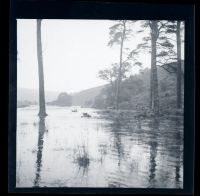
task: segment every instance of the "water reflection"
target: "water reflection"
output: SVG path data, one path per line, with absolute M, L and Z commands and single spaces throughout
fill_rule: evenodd
M 159 131 L 159 120 L 157 118 L 153 118 L 150 124 L 150 125 L 152 137 L 151 141 L 149 141 L 150 151 L 150 159 L 149 176 L 149 181 L 150 187 L 154 187 L 156 174 L 156 170 L 157 162 L 156 164 L 157 149 L 158 145 L 157 138 L 158 140 L 157 135 L 157 134 Z
M 40 183 L 41 178 L 40 173 L 42 165 L 42 156 L 43 144 L 44 140 L 43 139 L 45 131 L 45 119 L 40 119 L 39 122 L 39 128 L 38 143 L 37 159 L 36 162 L 36 175 L 34 183 L 34 186 L 38 187 Z
M 117 118 L 118 119 L 114 119 L 112 124 L 111 125 L 111 131 L 113 135 L 114 139 L 113 152 L 116 153 L 117 153 L 118 161 L 118 165 L 120 168 L 121 160 L 123 158 L 124 152 L 123 146 L 121 140 L 121 133 L 122 121 L 120 124 L 120 120 Z
M 138 129 L 141 129 L 142 128 L 141 123 L 141 119 L 138 119 L 137 126 Z
M 181 175 L 180 174 L 180 169 L 182 164 L 181 159 L 182 161 L 182 153 L 179 152 L 182 152 L 181 145 L 182 147 L 183 140 L 182 136 L 181 131 L 177 129 L 175 137 L 176 141 L 177 148 L 176 153 L 176 158 L 175 156 L 176 161 L 175 168 L 175 176 L 177 187 L 179 187 Z M 181 127 L 182 123 L 180 119 L 177 119 L 176 122 L 176 127 Z
M 111 158 L 116 166 L 114 170 L 108 172 L 108 187 L 123 187 L 125 186 L 124 177 L 124 172 L 121 168 L 122 164 L 123 159 L 124 161 L 125 152 L 124 145 L 122 139 L 122 137 L 126 135 L 125 130 L 126 129 L 125 124 L 124 118 L 121 116 L 117 116 L 113 118 L 112 119 L 111 123 L 109 127 L 109 131 L 111 135 L 111 141 L 112 139 L 111 148 L 111 155 L 110 153 Z
M 58 108 L 56 109 L 52 107 L 52 112 L 49 108 L 48 125 L 48 129 L 52 131 L 48 133 L 48 137 L 44 136 L 47 122 L 43 118 L 39 122 L 37 127 L 35 122 L 35 110 L 32 111 L 32 117 L 27 125 L 19 124 L 18 131 L 18 144 L 23 144 L 20 149 L 18 159 L 18 164 L 21 160 L 21 170 L 18 169 L 18 186 L 43 186 L 50 187 L 55 186 L 64 187 L 118 187 L 141 188 L 183 188 L 183 119 L 177 121 L 165 118 L 140 118 L 134 118 L 134 114 L 130 114 L 125 111 L 121 114 L 117 114 L 113 112 L 108 113 L 95 113 L 95 110 L 83 109 L 83 112 L 91 111 L 99 117 L 97 118 L 83 118 L 79 117 L 79 113 L 73 113 L 65 108 Z M 26 122 L 27 111 L 24 110 L 20 122 Z M 37 148 L 37 157 L 31 152 Z M 64 150 L 54 150 L 55 148 Z M 26 164 L 28 159 L 30 164 Z M 28 133 L 23 136 L 22 133 Z M 31 174 L 27 173 L 31 170 Z

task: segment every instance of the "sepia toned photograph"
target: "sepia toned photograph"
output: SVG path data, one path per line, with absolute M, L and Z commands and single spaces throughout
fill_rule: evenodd
M 16 140 L 16 187 L 88 187 L 121 188 L 170 188 L 183 189 L 183 178 L 184 166 L 183 162 L 184 150 L 184 80 L 185 22 L 180 20 L 117 20 L 53 19 L 17 19 L 17 117 Z

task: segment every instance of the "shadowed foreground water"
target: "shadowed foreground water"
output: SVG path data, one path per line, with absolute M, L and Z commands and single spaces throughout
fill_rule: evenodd
M 72 112 L 72 108 L 64 107 L 47 107 L 48 115 L 45 120 L 39 120 L 37 114 L 39 109 L 34 106 L 25 108 L 18 108 L 17 119 L 17 167 L 16 186 L 21 187 L 118 187 L 151 188 L 183 188 L 183 119 L 176 120 L 174 119 L 146 119 L 140 120 L 133 118 L 126 118 L 126 116 L 109 117 L 109 114 L 104 114 L 98 110 L 83 108 L 79 108 L 77 112 Z M 81 118 L 82 112 L 88 112 L 93 117 L 89 118 Z

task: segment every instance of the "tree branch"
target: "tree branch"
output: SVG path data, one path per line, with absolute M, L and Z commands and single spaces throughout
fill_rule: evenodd
M 177 72 L 172 72 L 170 71 L 162 65 L 156 65 L 164 69 L 169 73 L 175 73 Z
M 151 29 L 152 27 L 152 25 L 150 20 L 149 19 L 148 23 L 150 27 Z
M 168 22 L 163 23 L 160 21 L 158 21 L 162 24 L 161 25 L 158 29 L 159 33 L 161 33 L 160 30 L 165 27 L 165 26 Z

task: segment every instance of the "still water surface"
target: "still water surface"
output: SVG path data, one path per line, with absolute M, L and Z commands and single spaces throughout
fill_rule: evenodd
M 176 120 L 164 119 L 146 119 L 140 120 L 133 118 L 126 118 L 126 116 L 110 117 L 99 110 L 84 108 L 79 108 L 77 112 L 72 112 L 72 108 L 68 107 L 62 107 L 48 106 L 47 111 L 48 115 L 44 121 L 39 121 L 37 114 L 39 109 L 35 106 L 24 108 L 18 108 L 17 115 L 17 166 L 16 187 L 32 187 L 36 186 L 43 187 L 117 187 L 150 188 L 183 188 L 183 119 Z M 93 117 L 89 118 L 81 118 L 82 112 L 87 112 Z

